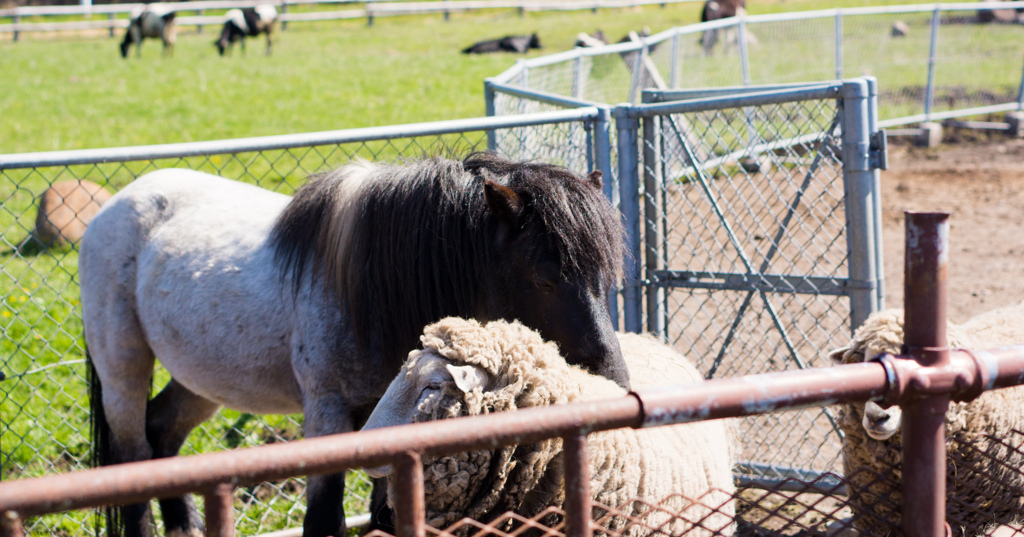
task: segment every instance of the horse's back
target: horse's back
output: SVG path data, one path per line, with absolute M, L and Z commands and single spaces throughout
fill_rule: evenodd
M 287 381 L 291 374 L 288 359 L 291 326 L 281 294 L 282 284 L 268 240 L 274 221 L 291 198 L 255 187 L 191 170 L 160 170 L 139 178 L 114 196 L 91 223 L 82 242 L 79 266 L 88 343 L 102 348 L 118 346 L 117 339 L 132 340 L 151 349 L 175 378 L 195 393 L 234 408 L 263 412 L 296 411 L 297 387 Z M 269 377 L 280 379 L 278 393 L 252 394 L 246 389 Z M 231 372 L 242 380 L 240 390 L 226 389 L 211 371 Z

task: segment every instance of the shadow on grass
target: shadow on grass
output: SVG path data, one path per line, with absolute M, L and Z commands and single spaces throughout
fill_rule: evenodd
M 17 245 L 12 248 L 0 251 L 0 258 L 7 259 L 13 257 L 37 257 L 44 254 L 58 255 L 72 252 L 76 250 L 78 246 L 68 243 L 55 243 L 47 244 L 41 241 L 33 234 L 29 234 L 26 238 L 20 241 Z

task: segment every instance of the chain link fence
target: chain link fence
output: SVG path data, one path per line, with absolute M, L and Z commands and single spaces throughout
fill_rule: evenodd
M 973 4 L 946 4 L 840 9 L 731 18 L 671 29 L 630 43 L 574 51 L 522 61 L 491 80 L 501 84 L 600 103 L 639 102 L 643 88 L 687 89 L 804 82 L 872 76 L 880 81 L 879 112 L 882 127 L 1024 109 L 1024 16 L 1013 10 L 1024 9 L 1024 2 L 989 2 Z M 1017 18 L 987 22 L 996 8 Z
M 845 345 L 853 328 L 884 304 L 879 230 L 878 170 L 884 152 L 876 135 L 875 80 L 861 79 L 846 82 L 738 87 L 710 90 L 647 90 L 642 93 L 643 104 L 614 107 L 614 196 L 623 214 L 633 248 L 617 310 L 622 329 L 658 334 L 694 361 L 708 379 L 828 366 L 826 352 Z M 741 448 L 737 475 L 749 484 L 776 484 L 797 474 L 809 478 L 828 472 L 841 475 L 840 450 L 842 436 L 833 413 L 825 408 L 746 418 L 740 428 Z M 494 112 L 585 105 L 588 101 L 526 90 L 492 81 L 488 86 Z
M 472 120 L 231 141 L 132 148 L 0 156 L 0 325 L 4 380 L 0 384 L 0 459 L 4 481 L 87 468 L 90 450 L 89 413 L 77 268 L 78 254 L 75 245 L 45 244 L 36 233 L 37 201 L 45 190 L 58 183 L 70 184 L 53 205 L 54 213 L 70 208 L 71 226 L 96 192 L 84 189 L 89 181 L 112 193 L 145 173 L 168 167 L 190 168 L 250 183 L 290 195 L 310 174 L 333 169 L 355 159 L 390 161 L 440 155 L 456 157 L 487 148 L 487 129 L 501 140 L 497 150 L 508 157 L 549 161 L 582 170 L 594 162 L 592 136 L 594 109 L 489 120 Z M 181 453 L 190 454 L 300 439 L 302 416 L 256 416 L 225 410 L 193 432 Z M 254 534 L 300 525 L 305 512 L 303 479 L 297 478 L 240 489 L 235 497 L 239 533 Z M 36 535 L 81 535 L 91 532 L 92 521 L 81 512 L 35 518 L 26 530 Z M 370 485 L 363 473 L 350 473 L 346 513 L 366 513 Z M 159 389 L 170 379 L 159 366 L 152 384 Z

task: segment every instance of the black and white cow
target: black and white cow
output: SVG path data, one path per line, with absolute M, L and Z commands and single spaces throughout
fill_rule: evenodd
M 266 49 L 266 55 L 271 55 L 273 29 L 278 16 L 277 10 L 272 5 L 261 5 L 254 8 L 232 9 L 225 14 L 226 20 L 220 38 L 214 43 L 222 57 L 230 49 L 234 42 L 240 41 L 243 52 L 245 51 L 245 37 L 255 37 L 262 33 L 266 35 L 267 44 Z
M 525 54 L 530 49 L 540 49 L 541 46 L 538 34 L 534 33 L 529 36 L 519 36 L 511 35 L 500 38 L 483 41 L 478 42 L 461 51 L 465 54 L 474 54 L 496 52 L 513 52 Z
M 163 52 L 164 56 L 173 55 L 173 49 L 176 39 L 175 12 L 168 6 L 161 4 L 148 4 L 140 8 L 133 10 L 125 37 L 120 46 L 121 56 L 126 58 L 132 45 L 136 46 L 137 57 L 141 57 L 141 45 L 144 38 L 160 38 L 163 42 L 164 48 Z

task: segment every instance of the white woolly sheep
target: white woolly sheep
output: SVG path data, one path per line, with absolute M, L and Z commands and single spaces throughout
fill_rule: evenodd
M 969 531 L 976 533 L 989 524 L 1010 522 L 1024 505 L 1024 452 L 1006 445 L 1013 431 L 1024 432 L 1024 386 L 987 392 L 977 399 L 966 403 L 951 403 L 946 416 L 947 486 L 947 518 L 957 536 Z M 856 527 L 872 535 L 883 534 L 899 526 L 901 507 L 901 440 L 899 432 L 901 413 L 897 406 L 884 410 L 874 403 L 841 405 L 840 427 L 845 435 L 842 452 L 846 478 L 851 486 L 851 501 L 861 516 L 855 518 Z M 1024 306 L 1024 302 L 977 316 L 960 325 L 948 324 L 947 334 L 950 347 L 982 349 L 1024 342 Z M 854 363 L 867 360 L 883 353 L 899 354 L 904 335 L 902 310 L 886 310 L 872 315 L 856 330 L 850 346 L 829 353 L 834 363 Z
M 624 396 L 626 392 L 611 381 L 566 364 L 553 343 L 545 343 L 538 334 L 516 322 L 497 321 L 482 325 L 474 320 L 448 318 L 427 327 L 421 339 L 424 350 L 414 351 L 370 417 L 363 430 L 416 422 Z M 607 512 L 595 506 L 594 517 L 598 524 L 622 535 L 649 535 L 652 527 L 670 535 L 731 535 L 734 512 L 730 438 L 724 420 L 638 430 L 622 429 L 591 434 L 588 443 L 592 499 L 640 522 L 632 523 L 623 516 L 600 518 Z M 560 438 L 527 444 L 423 460 L 427 524 L 442 529 L 465 517 L 487 522 L 510 510 L 531 518 L 550 506 L 561 506 L 565 500 Z M 652 338 L 630 334 L 618 334 L 634 388 L 703 381 L 699 372 L 678 353 Z M 376 478 L 390 474 L 389 466 L 369 470 Z M 553 526 L 559 519 L 551 514 L 540 522 Z M 640 498 L 659 506 L 653 509 L 632 499 Z

